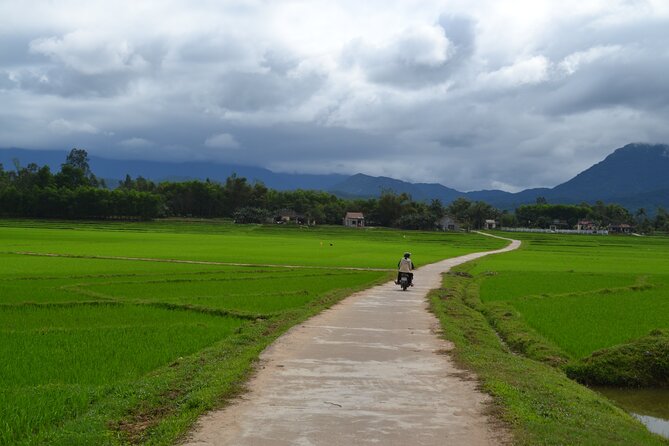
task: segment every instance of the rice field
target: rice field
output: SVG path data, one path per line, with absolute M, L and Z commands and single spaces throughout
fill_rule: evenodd
M 471 234 L 443 234 L 370 229 L 361 231 L 338 228 L 307 229 L 233 225 L 220 222 L 84 223 L 7 220 L 0 223 L 0 444 L 112 444 L 137 443 L 170 444 L 203 412 L 237 391 L 259 351 L 287 328 L 353 292 L 388 279 L 403 251 L 411 251 L 418 265 L 469 252 L 500 248 L 505 242 Z
M 480 278 L 480 298 L 484 303 L 505 302 L 520 312 L 525 323 L 576 359 L 586 357 L 594 351 L 638 338 L 657 328 L 669 328 L 669 237 L 569 236 L 554 234 L 527 235 L 515 233 L 511 236 L 523 239 L 523 246 L 519 251 L 480 260 L 471 271 Z

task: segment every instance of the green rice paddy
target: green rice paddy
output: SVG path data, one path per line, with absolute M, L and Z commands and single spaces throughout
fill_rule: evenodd
M 445 234 L 366 229 L 237 226 L 221 222 L 82 223 L 9 220 L 0 222 L 0 438 L 0 444 L 168 444 L 176 440 L 204 410 L 219 405 L 238 390 L 258 353 L 283 331 L 355 291 L 389 279 L 401 253 L 410 250 L 419 265 L 466 253 L 502 247 L 505 242 L 473 234 Z M 171 261 L 211 262 L 206 263 L 175 263 Z
M 582 358 L 599 349 L 612 346 L 647 335 L 651 330 L 669 328 L 669 237 L 569 236 L 554 234 L 531 235 L 514 233 L 509 235 L 523 240 L 523 245 L 519 251 L 480 260 L 470 272 L 480 277 L 480 297 L 483 303 L 505 302 L 518 311 L 526 324 L 574 358 Z

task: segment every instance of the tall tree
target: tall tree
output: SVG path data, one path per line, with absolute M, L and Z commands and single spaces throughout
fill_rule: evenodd
M 410 197 L 405 192 L 399 195 L 391 191 L 384 191 L 378 200 L 375 212 L 375 218 L 381 226 L 392 226 L 402 214 L 404 206 L 410 201 Z
M 85 149 L 81 149 L 73 148 L 66 157 L 66 161 L 64 164 L 80 169 L 85 173 L 83 174 L 90 177 L 91 173 L 87 151 Z
M 461 197 L 453 201 L 447 208 L 447 213 L 454 218 L 468 230 L 471 225 L 471 221 L 469 211 L 470 205 L 471 207 L 471 202 L 465 198 Z
M 89 186 L 96 187 L 104 186 L 104 181 L 98 180 L 91 170 L 89 163 L 88 154 L 85 149 L 81 149 L 73 148 L 66 157 L 65 163 L 61 165 L 61 172 L 66 171 L 64 175 L 72 178 L 75 176 L 79 176 L 75 171 L 77 170 L 81 172 L 86 180 Z

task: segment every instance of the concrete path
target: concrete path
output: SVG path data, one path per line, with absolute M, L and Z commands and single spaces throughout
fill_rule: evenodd
M 415 286 L 404 292 L 391 282 L 353 295 L 328 310 L 292 329 L 280 338 L 262 354 L 258 372 L 248 385 L 250 391 L 225 409 L 204 415 L 185 444 L 194 446 L 211 445 L 346 445 L 494 445 L 506 443 L 507 433 L 486 416 L 487 396 L 478 391 L 475 378 L 455 367 L 447 353 L 453 346 L 439 337 L 439 322 L 427 309 L 426 293 L 441 286 L 441 274 L 454 266 L 489 254 L 508 251 L 518 247 L 521 242 L 513 241 L 506 249 L 484 253 L 476 253 L 435 263 L 416 270 Z

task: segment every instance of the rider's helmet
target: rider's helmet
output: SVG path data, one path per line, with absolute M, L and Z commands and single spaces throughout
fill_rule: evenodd
M 409 252 L 405 252 L 404 254 L 404 258 L 409 258 L 411 255 L 411 253 Z

